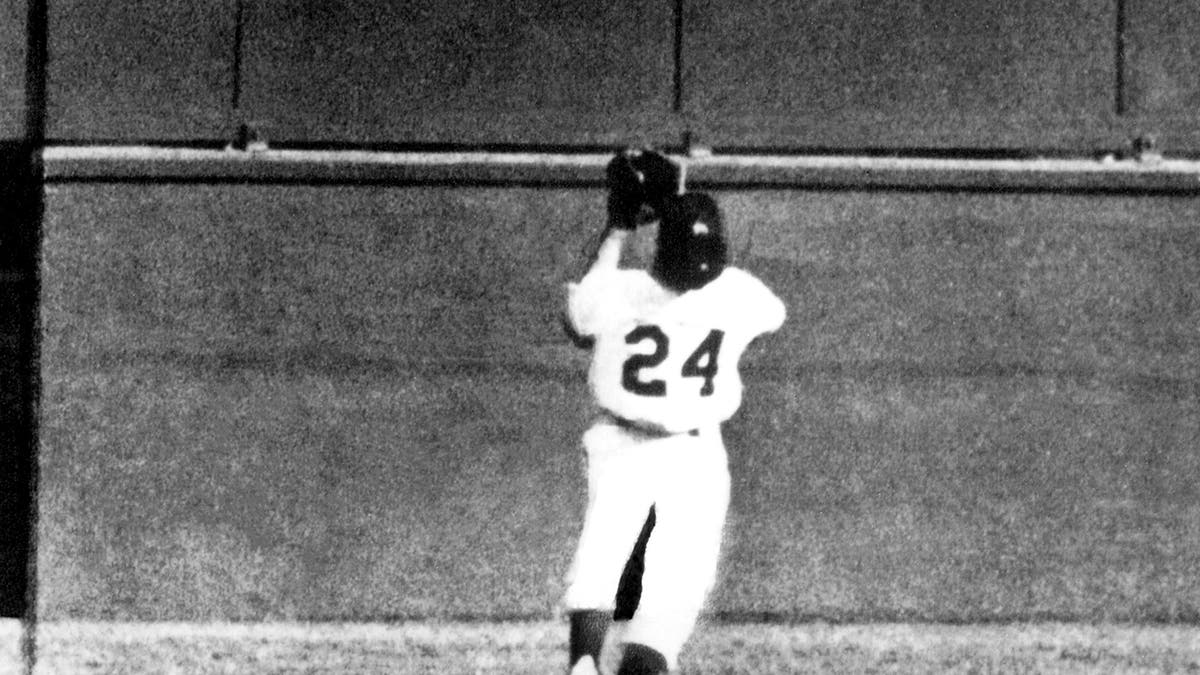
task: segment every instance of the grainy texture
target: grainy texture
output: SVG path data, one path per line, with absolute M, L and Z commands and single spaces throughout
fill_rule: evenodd
M 1200 131 L 1195 123 L 1193 112 L 1200 103 L 1200 86 L 1193 75 L 1200 53 L 1200 47 L 1194 38 L 1200 23 L 1200 9 L 1192 3 L 1180 3 L 1167 0 L 1145 0 L 1130 4 L 1127 33 L 1128 43 L 1127 104 L 1128 112 L 1141 118 L 1142 133 L 1154 133 L 1162 148 L 1174 151 L 1185 149 L 1194 152 L 1200 149 Z
M 232 139 L 235 125 L 232 120 L 235 0 L 208 0 L 201 2 L 147 0 L 107 3 L 63 0 L 49 3 L 48 43 L 47 134 L 51 140 L 176 141 Z
M 522 189 L 76 186 L 51 191 L 45 239 L 40 602 L 47 618 L 200 619 L 553 616 L 583 506 L 577 438 L 589 418 L 583 383 L 585 355 L 570 349 L 557 327 L 563 280 L 580 272 L 582 243 L 597 229 L 604 207 L 600 190 Z M 792 313 L 787 327 L 747 353 L 747 406 L 726 428 L 735 489 L 725 561 L 711 611 L 728 618 L 941 619 L 1195 620 L 1200 614 L 1200 523 L 1196 490 L 1200 337 L 1200 230 L 1193 198 L 757 191 L 722 193 L 738 260 L 778 289 Z
M 62 675 L 102 672 L 126 675 L 182 671 L 191 675 L 303 673 L 455 673 L 533 675 L 566 671 L 566 626 L 557 622 L 486 624 L 276 624 L 208 625 L 71 623 L 42 625 L 39 630 L 41 649 L 36 673 Z M 1200 633 L 1193 627 L 1082 626 L 1057 624 L 1020 624 L 1004 626 L 899 625 L 893 624 L 831 626 L 822 624 L 791 626 L 709 624 L 700 626 L 681 662 L 682 672 L 698 675 L 829 673 L 887 673 L 920 675 L 959 673 L 1036 673 L 1057 675 L 1103 673 L 1144 674 L 1192 672 L 1200 667 Z M 0 674 L 6 664 L 0 652 Z
M 0 675 L 16 675 L 20 673 L 23 665 L 21 648 L 22 632 L 22 625 L 20 621 L 15 619 L 0 618 Z
M 673 25 L 670 3 L 641 3 L 466 0 L 452 4 L 425 0 L 391 3 L 366 0 L 308 3 L 269 0 L 254 4 L 247 16 L 245 97 L 246 115 L 271 138 L 282 141 L 496 143 L 582 143 L 679 142 L 680 132 L 671 133 Z
M 24 138 L 26 127 L 25 122 L 26 104 L 26 44 L 27 4 L 24 0 L 0 0 L 0 141 Z
M 65 0 L 49 4 L 49 136 L 66 140 L 231 140 L 238 123 L 248 120 L 268 138 L 281 141 L 560 144 L 679 143 L 688 129 L 703 143 L 761 147 L 982 148 L 1001 151 L 1053 150 L 1086 153 L 1125 148 L 1139 134 L 1154 134 L 1169 152 L 1200 151 L 1200 130 L 1194 121 L 1197 12 L 1189 4 L 1159 0 L 1125 4 L 1124 45 L 1119 51 L 1117 3 L 876 2 L 867 4 L 705 0 L 683 2 L 683 40 L 676 60 L 675 19 L 670 2 L 631 7 L 620 3 L 379 2 L 372 0 L 302 3 L 268 0 L 244 4 L 241 52 L 236 38 L 237 6 L 235 0 L 97 3 Z M 24 134 L 27 2 L 0 1 L 0 141 Z
M 1200 151 L 1200 130 L 1194 121 L 1197 12 L 1186 3 L 1154 1 L 1124 4 L 1124 43 L 1119 42 L 1118 2 L 943 2 L 807 3 L 692 0 L 681 4 L 682 43 L 678 45 L 672 3 L 459 2 L 348 0 L 315 3 L 272 0 L 244 3 L 239 44 L 235 0 L 98 3 L 63 0 L 49 5 L 49 136 L 66 141 L 231 140 L 239 123 L 248 122 L 275 142 L 619 145 L 630 142 L 681 143 L 686 130 L 703 144 L 780 148 L 979 148 L 994 151 L 1063 151 L 1081 154 L 1126 149 L 1137 134 L 1154 134 L 1170 153 Z M 0 140 L 24 133 L 26 2 L 6 0 L 0 4 Z
M 1047 5 L 1029 0 L 999 4 L 978 0 L 967 2 L 820 2 L 689 0 L 684 16 L 684 110 L 695 120 L 705 143 L 718 146 L 899 147 L 1071 148 L 1090 152 L 1113 108 L 1115 4 L 1074 0 Z

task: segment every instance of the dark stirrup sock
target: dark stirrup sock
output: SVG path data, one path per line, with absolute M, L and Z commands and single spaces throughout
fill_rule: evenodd
M 569 612 L 570 627 L 569 640 L 569 665 L 573 667 L 579 659 L 585 656 L 591 656 L 598 662 L 606 633 L 612 622 L 612 612 L 608 610 L 578 610 Z
M 635 643 L 627 643 L 624 647 L 624 653 L 617 675 L 665 675 L 668 671 L 667 663 L 665 657 L 659 652 L 650 647 Z

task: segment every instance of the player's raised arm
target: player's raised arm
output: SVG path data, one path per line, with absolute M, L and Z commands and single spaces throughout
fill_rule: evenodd
M 563 322 L 564 331 L 576 345 L 585 348 L 590 347 L 592 317 L 603 300 L 612 294 L 605 287 L 605 273 L 618 270 L 627 238 L 640 224 L 658 219 L 665 199 L 681 191 L 683 176 L 682 167 L 656 151 L 630 149 L 617 153 L 606 166 L 607 203 L 606 226 L 597 248 L 589 257 L 588 269 L 580 283 L 567 283 L 567 310 Z
M 624 242 L 628 235 L 640 225 L 660 218 L 664 202 L 668 197 L 681 193 L 683 188 L 683 167 L 654 150 L 625 150 L 615 155 L 606 166 L 607 204 L 607 222 L 605 234 L 591 259 L 590 268 L 615 268 L 619 263 Z
M 600 302 L 603 298 L 603 276 L 605 272 L 617 272 L 623 247 L 630 230 L 620 229 L 608 229 L 594 254 L 589 269 L 579 283 L 567 282 L 567 301 L 565 311 L 561 319 L 563 330 L 575 346 L 584 349 L 590 349 L 594 343 L 594 329 L 595 317 L 600 307 Z
M 606 231 L 592 258 L 587 274 L 605 270 L 613 270 L 618 269 L 625 243 L 633 230 L 612 228 Z

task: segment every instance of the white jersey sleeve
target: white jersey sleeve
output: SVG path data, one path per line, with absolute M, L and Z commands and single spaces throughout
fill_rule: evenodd
M 622 308 L 611 300 L 618 296 L 619 278 L 616 270 L 598 270 L 588 274 L 578 283 L 567 283 L 567 304 L 568 316 L 575 330 L 581 335 L 593 336 L 597 333 L 605 318 L 616 312 L 620 312 Z
M 725 281 L 717 291 L 720 297 L 717 302 L 725 305 L 732 316 L 737 316 L 748 324 L 746 328 L 756 335 L 777 331 L 786 320 L 786 308 L 782 300 L 778 297 L 760 280 L 743 270 L 731 268 L 720 279 Z
M 674 296 L 664 290 L 644 271 L 623 269 L 599 269 L 590 272 L 578 283 L 568 283 L 568 314 L 576 331 L 585 336 L 596 336 L 618 324 L 622 324 L 639 315 L 652 311 Z
M 782 302 L 758 279 L 734 267 L 703 288 L 676 296 L 662 289 L 643 272 L 625 272 L 621 282 L 611 281 L 594 296 L 583 280 L 570 295 L 572 319 L 578 330 L 597 337 L 589 379 L 596 401 L 615 415 L 650 426 L 678 432 L 720 423 L 733 415 L 741 404 L 742 384 L 737 363 L 748 344 L 760 334 L 780 328 L 786 313 Z

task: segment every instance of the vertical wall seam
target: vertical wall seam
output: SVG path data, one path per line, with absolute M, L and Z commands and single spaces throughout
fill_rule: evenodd
M 1115 0 L 1116 4 L 1114 57 L 1115 61 L 1115 94 L 1114 108 L 1117 116 L 1124 116 L 1127 111 L 1126 71 L 1127 63 L 1127 13 L 1126 0 Z
M 683 45 L 684 27 L 683 22 L 684 0 L 675 0 L 673 21 L 674 25 L 673 46 L 673 112 L 678 113 L 683 112 Z

